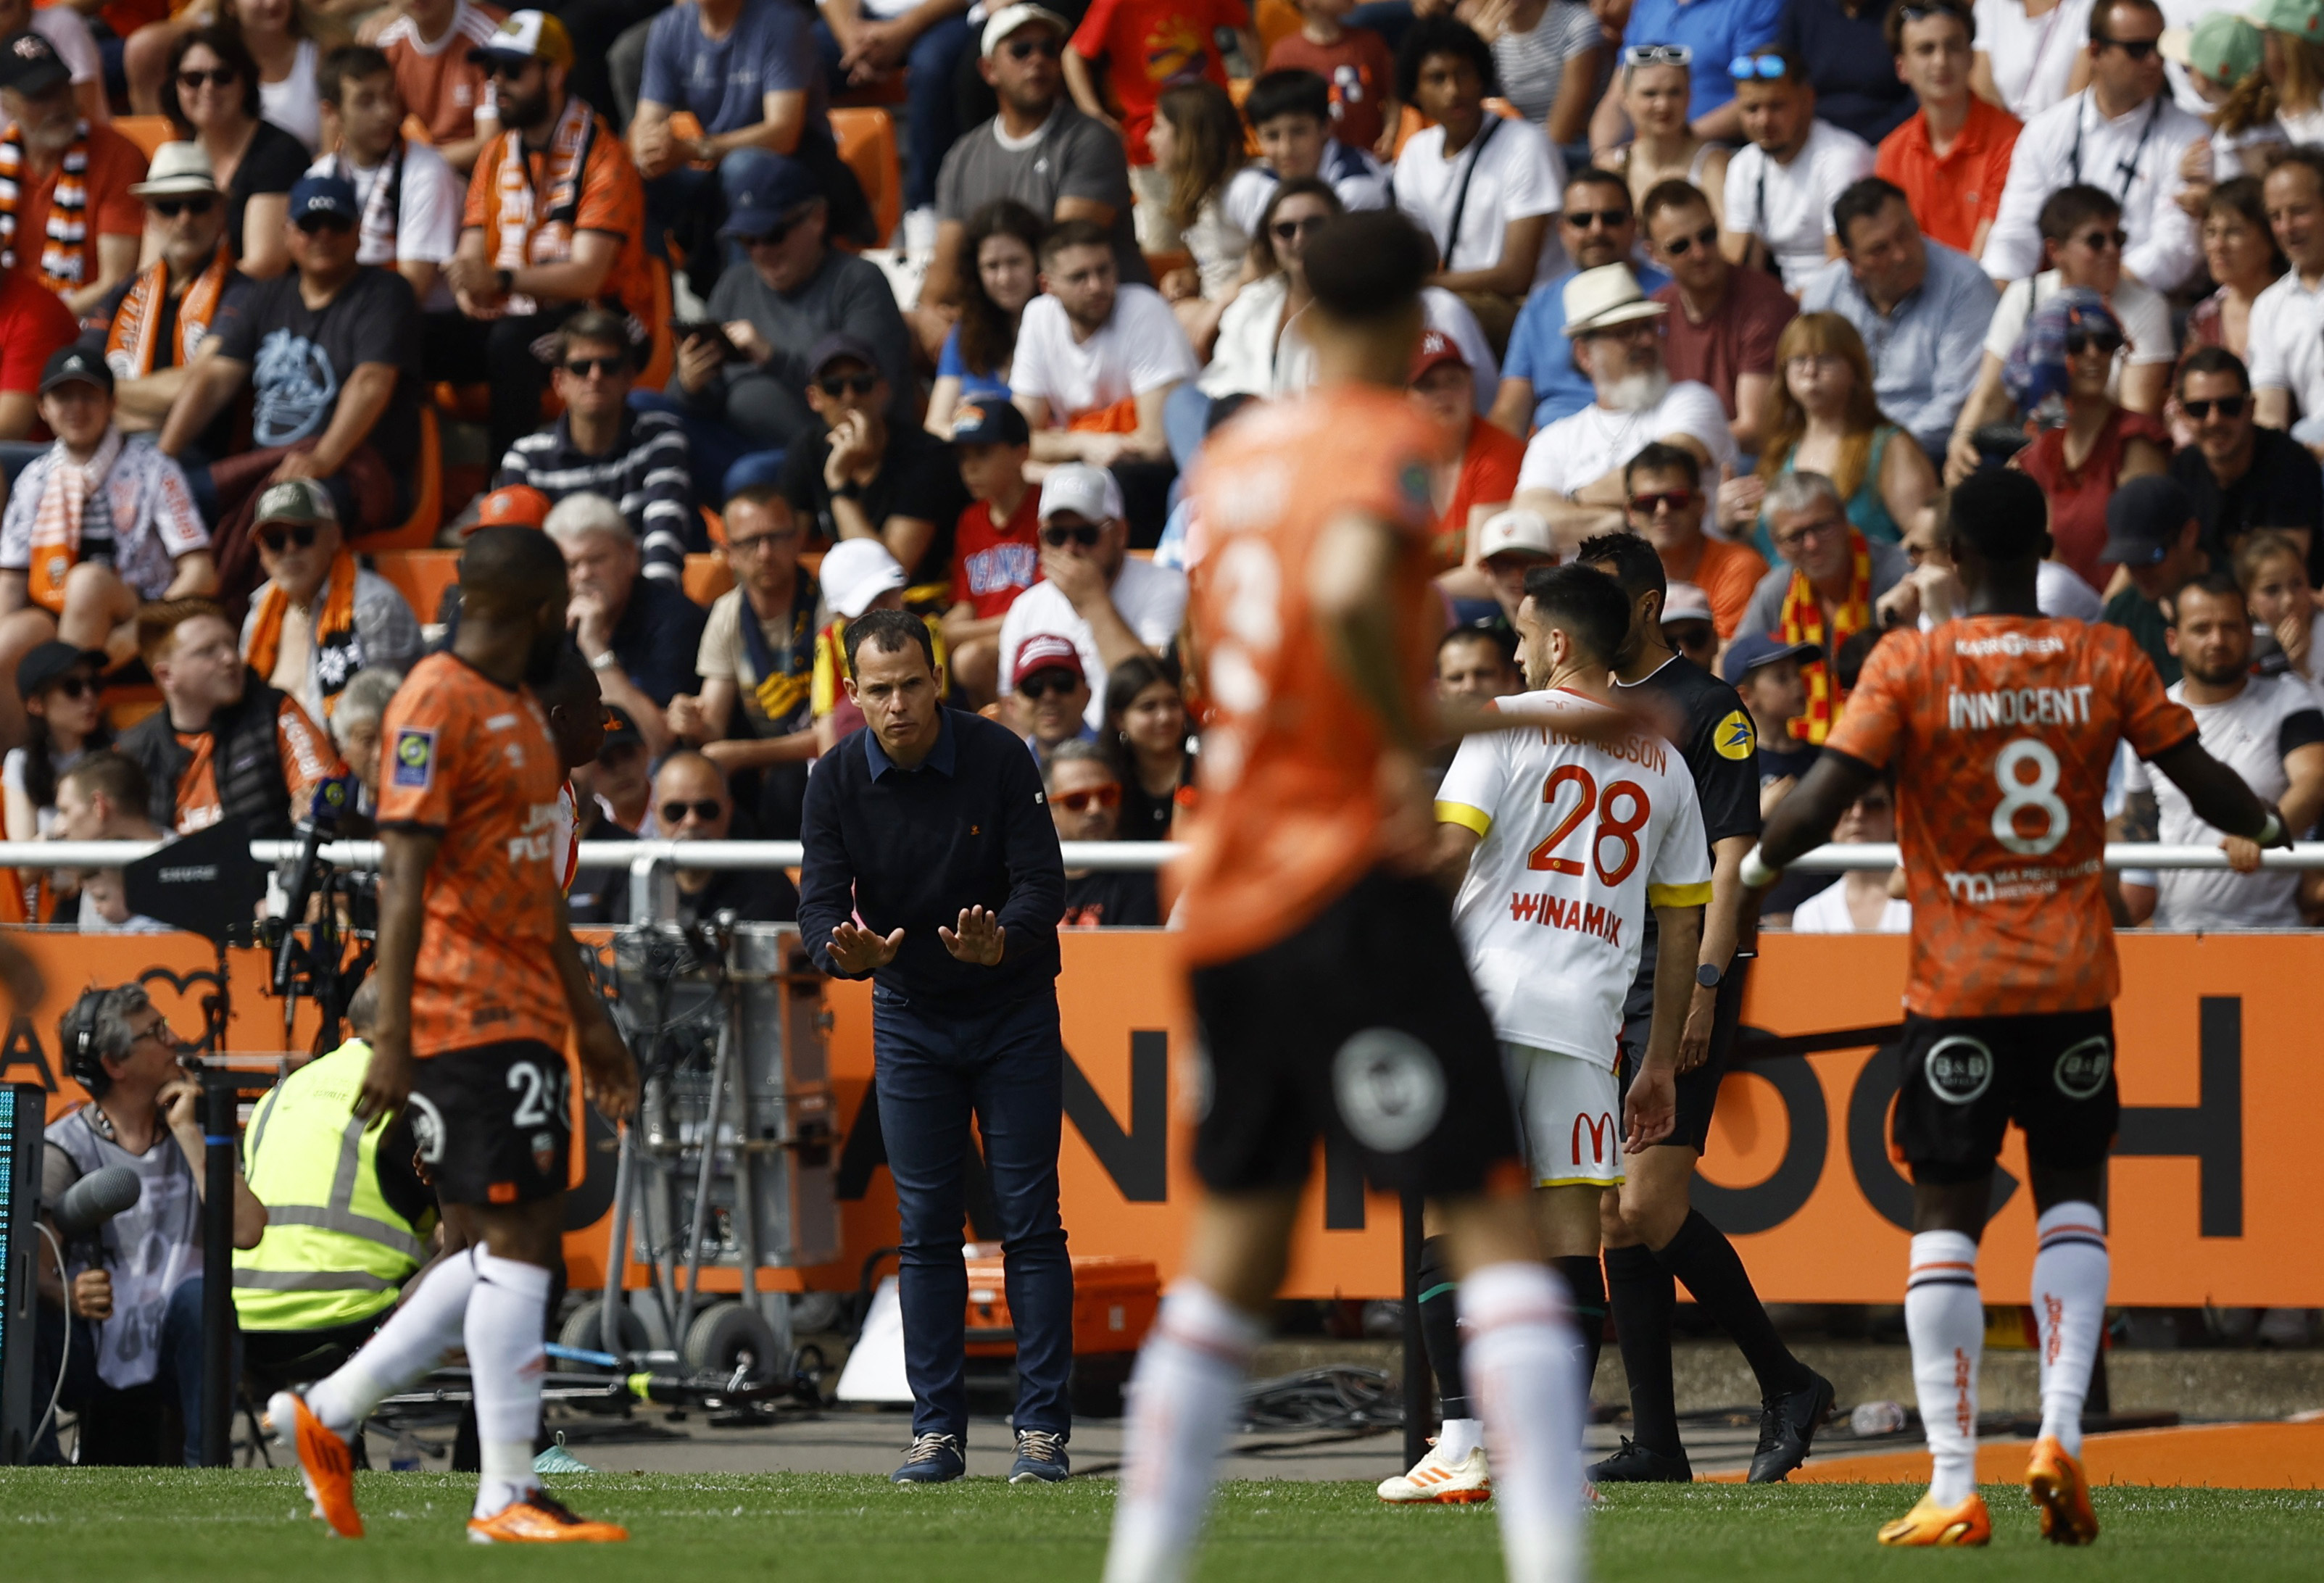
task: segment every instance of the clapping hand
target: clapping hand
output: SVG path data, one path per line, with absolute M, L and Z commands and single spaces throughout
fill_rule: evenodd
M 961 910 L 955 930 L 939 926 L 938 934 L 948 952 L 958 960 L 976 965 L 991 966 L 1001 962 L 1005 950 L 1005 929 L 998 923 L 997 915 L 979 906 Z
M 906 932 L 899 927 L 884 936 L 852 922 L 842 922 L 834 928 L 828 950 L 832 961 L 848 976 L 862 976 L 892 962 Z

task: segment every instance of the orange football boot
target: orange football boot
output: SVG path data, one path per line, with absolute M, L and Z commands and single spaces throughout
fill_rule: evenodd
M 2065 1451 L 2057 1438 L 2045 1435 L 2037 1440 L 2024 1478 L 2030 1497 L 2040 1511 L 2042 1536 L 2051 1542 L 2066 1545 L 2085 1545 L 2094 1542 L 2099 1527 L 2089 1498 L 2087 1477 L 2078 1459 Z
M 472 1518 L 466 1526 L 470 1541 L 479 1544 L 501 1543 L 622 1542 L 629 1539 L 628 1530 L 616 1524 L 583 1519 L 539 1487 L 489 1518 Z
M 1984 1546 L 1990 1542 L 1992 1530 L 1989 1512 L 1980 1495 L 1973 1491 L 1964 1501 L 1950 1508 L 1937 1505 L 1931 1496 L 1924 1495 L 1909 1514 L 1881 1527 L 1877 1536 L 1882 1545 L 1906 1547 L 1954 1547 Z
M 320 1422 L 298 1393 L 286 1391 L 276 1394 L 269 1402 L 269 1413 L 277 1439 L 296 1452 L 305 1487 L 312 1502 L 313 1514 L 329 1524 L 335 1532 L 346 1538 L 363 1538 L 365 1530 L 354 1503 L 352 1486 L 353 1460 L 349 1445 Z

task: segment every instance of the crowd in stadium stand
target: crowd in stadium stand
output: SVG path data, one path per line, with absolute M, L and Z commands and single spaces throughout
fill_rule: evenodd
M 180 833 L 231 812 L 275 832 L 339 760 L 375 778 L 380 707 L 458 607 L 415 563 L 485 521 L 541 526 L 568 560 L 575 638 L 614 724 L 580 784 L 587 833 L 795 837 L 809 769 L 853 726 L 843 628 L 873 608 L 923 617 L 960 705 L 1003 718 L 1036 755 L 1067 840 L 1157 839 L 1190 802 L 1202 701 L 1180 686 L 1178 632 L 1203 534 L 1185 489 L 1213 430 L 1314 382 L 1304 250 L 1333 214 L 1397 207 L 1437 248 L 1411 397 L 1443 438 L 1425 484 L 1448 694 L 1521 688 L 1507 624 L 1526 570 L 1625 528 L 1660 553 L 1673 642 L 1743 692 L 1771 807 L 1840 719 L 1862 655 L 1885 628 L 1954 613 L 1934 502 L 1976 468 L 2018 467 L 2052 503 L 2044 611 L 2126 626 L 2213 735 L 2266 737 L 2238 766 L 2303 829 L 2324 811 L 2324 0 L 2156 5 L 2153 0 L 620 0 L 507 12 L 470 0 L 207 0 L 23 6 L 0 9 L 0 676 L 9 837 L 143 819 Z M 2319 920 L 2324 888 L 2146 873 L 2122 885 L 2122 919 L 2204 928 Z M 1874 875 L 1769 903 L 1805 929 L 1901 929 L 1905 910 Z M 1151 879 L 1098 870 L 1072 878 L 1068 924 L 1155 923 Z M 788 886 L 702 871 L 682 879 L 682 907 L 790 916 Z M 2135 774 L 2121 790 L 2126 832 L 2206 838 Z M 110 770 L 69 815 L 69 770 L 115 745 L 148 781 L 138 813 Z M 1876 789 L 1842 839 L 1891 840 L 1892 795 Z M 239 736 L 272 734 L 261 772 L 226 774 Z M 580 882 L 575 916 L 612 917 L 626 899 Z M 70 879 L 24 891 L 42 917 L 73 897 Z

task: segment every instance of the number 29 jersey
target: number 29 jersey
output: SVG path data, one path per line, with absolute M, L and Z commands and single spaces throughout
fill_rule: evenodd
M 1914 918 L 1906 1008 L 1928 1017 L 1960 1017 L 2089 1010 L 2109 1005 L 2120 988 L 2112 927 L 2102 888 L 2105 788 L 2118 740 L 2148 760 L 2197 734 L 2192 713 L 2168 697 L 2153 664 L 2125 628 L 2064 619 L 1988 616 L 1953 619 L 1928 631 L 1892 630 L 1872 651 L 1826 748 L 1898 772 L 1900 839 Z
M 1464 739 L 1437 794 L 1437 820 L 1469 827 L 1481 837 L 1454 904 L 1454 924 L 1498 1037 L 1510 1043 L 1572 1055 L 1609 1069 L 1615 1062 L 1625 998 L 1637 971 L 1651 907 L 1705 905 L 1711 898 L 1711 868 L 1700 805 L 1688 761 L 1656 734 L 1637 734 L 1598 745 L 1536 724 Z M 1524 695 L 1528 703 L 1561 695 Z

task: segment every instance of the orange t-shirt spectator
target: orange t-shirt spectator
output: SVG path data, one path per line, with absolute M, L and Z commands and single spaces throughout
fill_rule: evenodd
M 489 42 L 504 14 L 501 9 L 462 0 L 405 0 L 402 13 L 380 33 L 377 45 L 391 61 L 396 89 L 409 115 L 426 128 L 428 140 L 463 170 L 472 164 L 475 151 L 456 148 L 500 129 L 489 81 L 482 66 L 470 59 L 470 51 Z M 468 160 L 451 158 L 456 152 L 467 152 Z
M 1657 441 L 1644 447 L 1625 466 L 1628 526 L 1655 546 L 1669 583 L 1691 583 L 1701 589 L 1711 604 L 1714 628 L 1721 642 L 1733 638 L 1757 586 L 1768 569 L 1766 561 L 1751 547 L 1708 537 L 1702 529 L 1710 501 L 1702 484 L 1700 460 L 1684 448 Z
M 1411 383 L 1413 403 L 1435 437 L 1439 446 L 1430 471 L 1433 501 L 1438 505 L 1430 535 L 1432 575 L 1463 566 L 1472 522 L 1512 500 L 1526 448 L 1524 442 L 1484 419 L 1475 410 L 1475 379 L 1458 345 L 1438 329 L 1425 331 L 1416 353 Z
M 1228 80 L 1216 34 L 1223 27 L 1249 36 L 1251 22 L 1243 0 L 1094 0 L 1070 41 L 1066 76 L 1083 112 L 1102 117 L 1103 112 L 1085 74 L 1102 60 L 1105 83 L 1120 110 L 1129 164 L 1148 167 L 1154 162 L 1146 140 L 1161 91 L 1170 87 L 1204 78 L 1224 88 Z
M 53 437 L 37 413 L 38 386 L 44 365 L 51 354 L 75 339 L 80 326 L 60 299 L 24 274 L 11 272 L 0 274 L 0 439 L 49 439 Z

